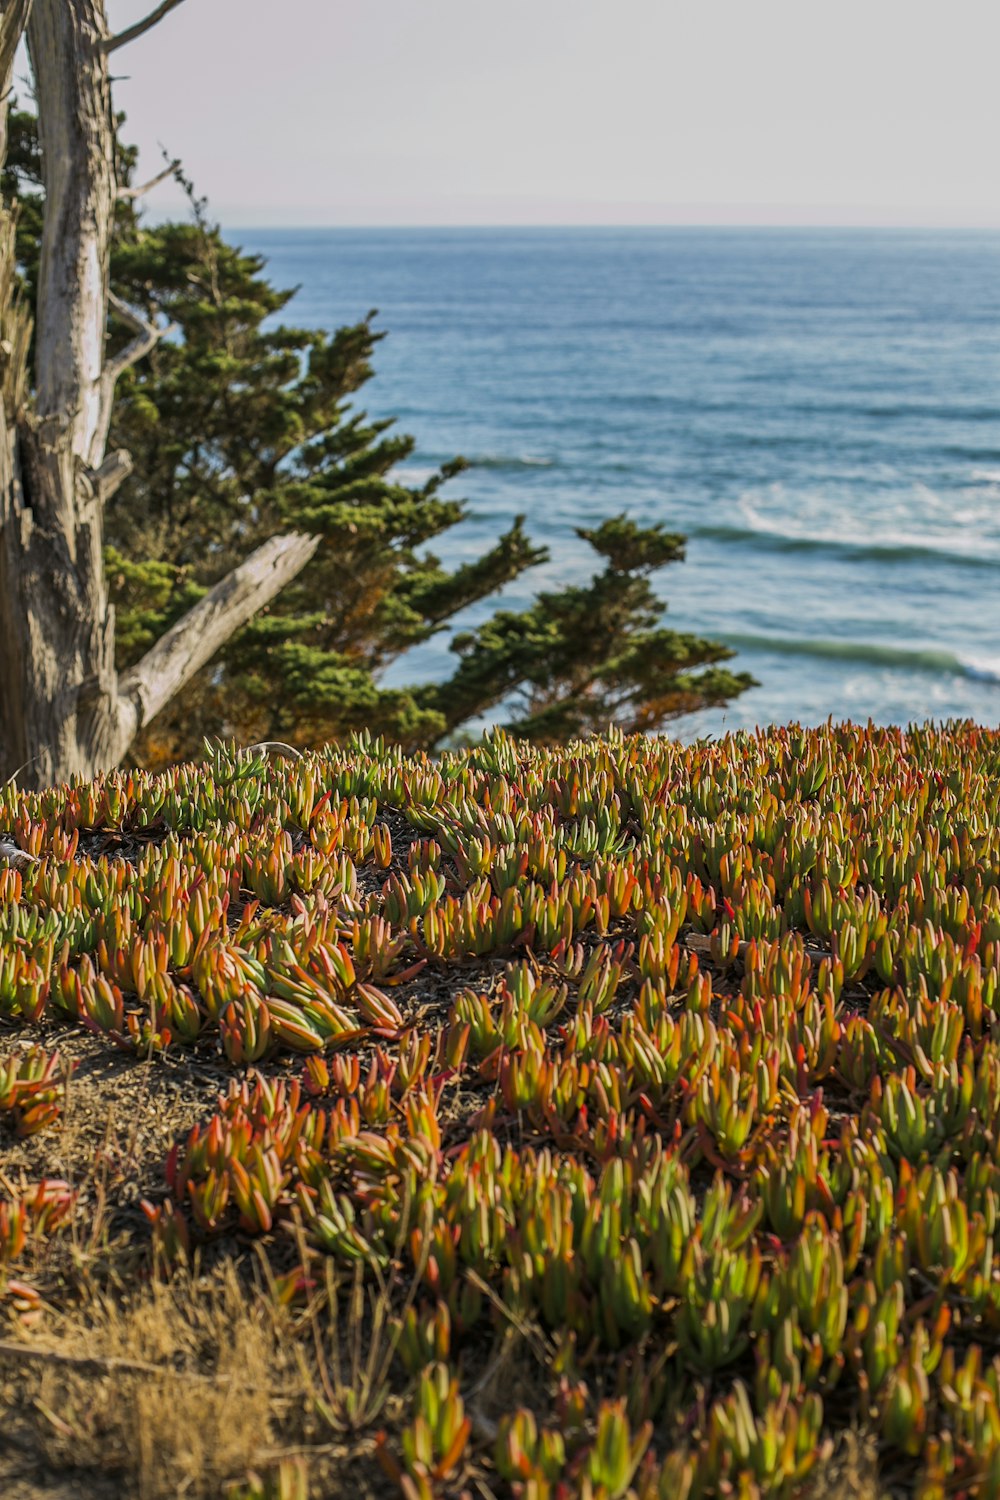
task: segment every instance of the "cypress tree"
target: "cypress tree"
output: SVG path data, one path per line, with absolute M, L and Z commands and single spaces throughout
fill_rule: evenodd
M 413 452 L 414 440 L 359 410 L 354 399 L 369 378 L 380 334 L 369 317 L 329 335 L 283 321 L 294 294 L 271 284 L 264 259 L 228 243 L 177 166 L 193 210 L 186 221 L 150 224 L 130 195 L 136 152 L 119 144 L 118 180 L 125 188 L 116 207 L 109 342 L 112 351 L 135 335 L 130 309 L 150 323 L 168 318 L 174 328 L 118 381 L 110 442 L 131 452 L 134 468 L 104 511 L 108 582 L 117 613 L 117 666 L 127 668 L 216 582 L 268 537 L 294 529 L 323 539 L 308 565 L 141 734 L 130 753 L 152 767 L 197 752 L 204 734 L 315 745 L 365 727 L 412 747 L 432 747 L 484 714 L 499 717 L 514 733 L 549 743 L 615 724 L 653 732 L 682 714 L 729 701 L 754 681 L 721 665 L 734 654 L 722 645 L 665 628 L 651 576 L 684 557 L 684 538 L 658 525 L 642 527 L 622 516 L 578 533 L 594 549 L 599 568 L 588 583 L 540 594 L 525 610 L 497 609 L 480 627 L 454 635 L 455 669 L 445 681 L 390 689 L 378 685 L 385 668 L 474 603 L 489 598 L 548 555 L 529 539 L 522 516 L 475 561 L 447 570 L 426 546 L 464 520 L 466 505 L 443 490 L 466 466 L 457 458 L 422 484 L 405 483 L 398 466 Z M 32 114 L 12 108 L 2 193 L 18 203 L 17 253 L 21 274 L 33 296 L 37 278 L 42 202 L 37 124 Z

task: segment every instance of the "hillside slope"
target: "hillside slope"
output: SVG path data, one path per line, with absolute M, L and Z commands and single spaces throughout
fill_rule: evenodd
M 13 837 L 0 866 L 0 1462 L 6 1494 L 317 1496 L 341 1492 L 616 1497 L 673 1500 L 728 1494 L 1000 1494 L 1000 1273 L 994 1247 L 1000 1179 L 1000 1044 L 1000 733 L 960 724 L 941 729 L 782 729 L 698 747 L 619 736 L 543 753 L 500 737 L 432 762 L 361 740 L 294 763 L 224 747 L 158 778 L 128 772 L 38 795 L 0 792 L 0 825 Z

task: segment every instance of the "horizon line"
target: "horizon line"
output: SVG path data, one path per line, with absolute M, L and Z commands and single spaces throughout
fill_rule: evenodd
M 505 230 L 525 231 L 578 230 L 606 230 L 611 232 L 626 230 L 735 230 L 752 231 L 795 230 L 818 232 L 833 230 L 866 231 L 977 232 L 1000 231 L 1000 218 L 976 221 L 860 220 L 768 220 L 600 221 L 516 221 L 512 220 L 476 221 L 316 221 L 257 220 L 220 214 L 217 221 L 226 229 L 249 230 L 325 231 L 330 230 L 390 231 Z

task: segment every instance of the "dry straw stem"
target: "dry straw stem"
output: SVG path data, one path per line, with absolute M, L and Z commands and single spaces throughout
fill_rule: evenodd
M 43 1347 L 26 1338 L 0 1339 L 0 1403 L 5 1411 L 4 1442 L 0 1444 L 0 1494 L 9 1495 L 14 1474 L 33 1476 L 24 1500 L 50 1495 L 48 1476 L 66 1475 L 74 1496 L 110 1493 L 147 1500 L 217 1497 L 233 1484 L 243 1492 L 253 1474 L 268 1476 L 292 1459 L 306 1460 L 314 1494 L 340 1494 L 348 1481 L 359 1497 L 374 1493 L 364 1463 L 374 1444 L 366 1429 L 376 1419 L 394 1428 L 403 1418 L 403 1402 L 387 1392 L 386 1375 L 396 1345 L 387 1303 L 368 1299 L 362 1280 L 355 1281 L 342 1309 L 332 1265 L 321 1292 L 302 1314 L 278 1305 L 266 1283 L 274 1277 L 268 1264 L 263 1287 L 251 1283 L 230 1263 L 211 1272 L 149 1285 L 135 1298 L 99 1294 L 63 1315 L 49 1311 Z
M 711 946 L 709 937 L 704 933 L 689 932 L 683 938 L 684 946 L 691 951 L 700 955 L 710 954 Z M 830 952 L 821 948 L 807 944 L 804 948 L 805 957 L 813 963 L 819 963 L 831 957 Z M 740 940 L 737 947 L 736 955 L 741 961 L 751 946 L 751 942 L 746 940 Z
M 884 1500 L 887 1491 L 878 1483 L 878 1444 L 874 1433 L 851 1427 L 838 1434 L 831 1458 L 821 1466 L 818 1475 L 806 1489 L 804 1500 Z
M 22 1454 L 29 1453 L 39 1469 L 73 1472 L 75 1493 L 86 1494 L 99 1476 L 116 1475 L 122 1492 L 150 1500 L 217 1495 L 224 1481 L 265 1460 L 301 1391 L 277 1326 L 262 1313 L 260 1297 L 243 1285 L 232 1266 L 200 1283 L 180 1281 L 170 1288 L 154 1285 L 124 1307 L 102 1296 L 63 1317 L 54 1330 L 56 1342 L 42 1349 L 12 1338 L 0 1342 L 0 1378 L 10 1425 Z
M 231 1270 L 206 1291 L 190 1286 L 168 1290 L 155 1286 L 134 1303 L 121 1309 L 103 1297 L 62 1319 L 60 1346 L 36 1351 L 8 1339 L 0 1349 L 0 1366 L 19 1394 L 11 1413 L 23 1439 L 27 1438 L 41 1468 L 74 1471 L 85 1493 L 83 1475 L 117 1474 L 125 1492 L 137 1493 L 144 1500 L 164 1500 L 179 1493 L 212 1495 L 227 1474 L 244 1468 L 272 1438 L 272 1406 L 266 1386 L 276 1353 Z M 202 1367 L 208 1359 L 215 1365 L 210 1374 Z M 79 1356 L 81 1346 L 94 1352 Z
M 176 1375 L 176 1371 L 168 1367 L 126 1357 L 110 1355 L 85 1355 L 62 1349 L 39 1348 L 25 1340 L 0 1339 L 0 1360 L 7 1358 L 28 1364 L 59 1366 L 95 1375 L 129 1374 L 157 1378 Z M 185 1378 L 191 1380 L 216 1381 L 230 1378 L 194 1371 L 186 1373 Z

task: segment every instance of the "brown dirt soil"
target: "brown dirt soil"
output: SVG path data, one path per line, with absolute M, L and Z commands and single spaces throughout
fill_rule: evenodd
M 334 1280 L 332 1261 L 309 1266 L 318 1284 L 309 1305 L 292 1310 L 279 1306 L 270 1277 L 299 1265 L 303 1248 L 281 1231 L 253 1242 L 238 1234 L 219 1237 L 201 1252 L 189 1277 L 175 1276 L 167 1287 L 150 1279 L 148 1226 L 140 1201 L 165 1197 L 164 1162 L 171 1145 L 208 1117 L 238 1072 L 215 1061 L 211 1045 L 141 1058 L 77 1027 L 47 1023 L 30 1031 L 0 1031 L 0 1060 L 33 1043 L 57 1050 L 67 1066 L 61 1122 L 22 1141 L 6 1123 L 0 1124 L 0 1194 L 48 1177 L 64 1178 L 79 1195 L 70 1228 L 26 1249 L 15 1275 L 42 1296 L 42 1314 L 29 1329 L 7 1303 L 0 1311 L 0 1493 L 4 1500 L 165 1500 L 232 1496 L 239 1500 L 296 1500 L 297 1466 L 307 1473 L 311 1500 L 351 1493 L 359 1500 L 384 1500 L 399 1493 L 375 1459 L 375 1434 L 383 1428 L 392 1433 L 406 1419 L 405 1402 L 382 1381 L 391 1355 L 386 1324 L 390 1309 L 406 1299 L 408 1286 L 395 1286 L 381 1299 Z M 484 1348 L 481 1409 L 475 1414 L 482 1438 L 492 1439 L 491 1392 L 511 1376 L 526 1387 L 535 1360 L 513 1329 L 495 1350 Z M 453 975 L 451 989 L 492 983 L 493 968 Z M 444 1003 L 436 982 L 411 988 L 414 1007 Z M 302 1058 L 268 1064 L 269 1075 L 301 1075 Z M 472 1493 L 490 1500 L 492 1492 L 472 1467 Z M 367 1390 L 360 1413 L 351 1406 Z M 256 1472 L 261 1487 L 246 1487 Z
M 267 1473 L 281 1466 L 307 1465 L 312 1495 L 337 1495 L 349 1485 L 361 1497 L 386 1493 L 386 1483 L 375 1463 L 372 1431 L 338 1430 L 335 1418 L 338 1387 L 330 1343 L 331 1322 L 314 1315 L 315 1352 L 309 1360 L 297 1356 L 303 1329 L 275 1309 L 230 1266 L 188 1282 L 143 1287 L 136 1295 L 100 1296 L 46 1320 L 43 1338 L 32 1337 L 18 1359 L 14 1333 L 0 1345 L 0 1405 L 5 1413 L 0 1440 L 0 1476 L 4 1495 L 23 1500 L 54 1500 L 58 1496 L 136 1496 L 140 1500 L 171 1500 L 175 1496 L 207 1497 L 234 1492 L 243 1495 L 248 1470 Z M 333 1419 L 321 1420 L 316 1411 L 328 1386 L 333 1392 Z M 378 1414 L 391 1422 L 394 1412 L 389 1401 Z
M 0 1491 L 7 1500 L 53 1500 L 134 1496 L 147 1500 L 218 1495 L 256 1464 L 268 1471 L 288 1448 L 309 1447 L 311 1494 L 338 1493 L 344 1464 L 351 1463 L 351 1485 L 360 1496 L 385 1491 L 385 1481 L 372 1458 L 373 1436 L 331 1433 L 315 1416 L 316 1394 L 324 1389 L 318 1352 L 331 1321 L 313 1309 L 320 1341 L 302 1368 L 254 1268 L 248 1245 L 222 1241 L 213 1248 L 212 1265 L 168 1290 L 148 1280 L 148 1227 L 139 1202 L 165 1195 L 164 1162 L 171 1145 L 211 1112 L 233 1076 L 207 1057 L 175 1051 L 143 1060 L 77 1028 L 45 1026 L 30 1036 L 77 1066 L 66 1082 L 62 1123 L 24 1140 L 0 1126 L 0 1186 L 10 1191 L 45 1176 L 63 1178 L 80 1194 L 70 1231 L 29 1249 L 17 1266 L 18 1277 L 42 1295 L 44 1314 L 29 1333 L 13 1315 L 0 1322 Z M 0 1057 L 27 1045 L 21 1032 L 0 1037 Z

